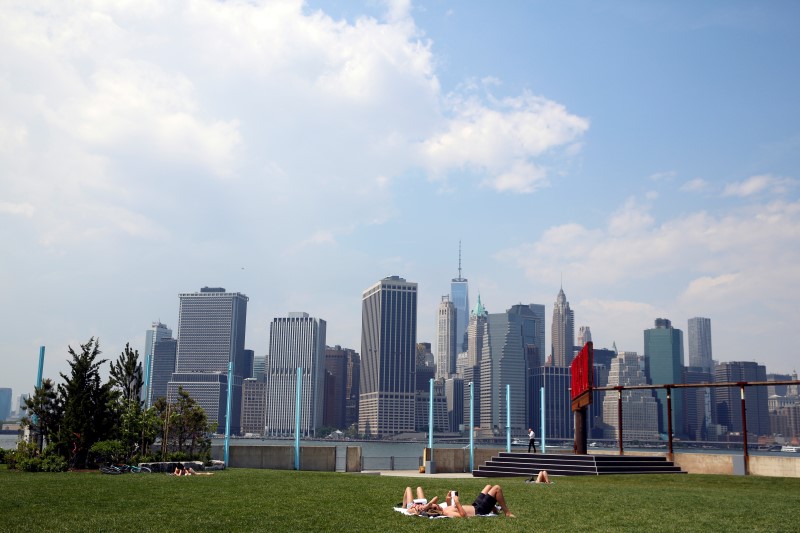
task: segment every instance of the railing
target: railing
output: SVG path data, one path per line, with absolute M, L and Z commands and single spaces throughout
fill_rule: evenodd
M 594 387 L 593 391 L 618 391 L 618 432 L 619 454 L 624 455 L 623 435 L 622 391 L 626 390 L 647 389 L 651 390 L 666 389 L 667 411 L 668 458 L 671 460 L 674 454 L 673 438 L 671 392 L 672 389 L 692 388 L 714 388 L 725 387 L 732 388 L 736 387 L 740 388 L 741 406 L 742 430 L 742 447 L 744 459 L 744 473 L 747 474 L 749 469 L 749 460 L 747 428 L 745 387 L 755 386 L 800 385 L 800 380 L 786 380 L 788 381 L 734 382 L 687 384 L 635 385 L 623 386 Z

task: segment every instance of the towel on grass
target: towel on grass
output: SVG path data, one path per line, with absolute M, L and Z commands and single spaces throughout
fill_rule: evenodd
M 417 517 L 434 519 L 439 518 L 453 518 L 449 516 L 440 515 L 436 516 L 424 516 L 416 514 L 410 514 L 406 508 L 402 507 L 393 507 L 394 511 L 396 511 L 408 516 L 417 516 Z M 496 513 L 492 513 L 487 515 L 474 515 L 477 517 L 495 517 L 500 516 Z

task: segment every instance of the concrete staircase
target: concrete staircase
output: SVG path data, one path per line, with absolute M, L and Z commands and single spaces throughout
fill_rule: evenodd
M 601 455 L 540 454 L 502 452 L 473 471 L 474 477 L 496 477 L 535 476 L 540 470 L 546 470 L 550 476 L 604 475 L 617 474 L 649 474 L 686 473 L 662 456 Z

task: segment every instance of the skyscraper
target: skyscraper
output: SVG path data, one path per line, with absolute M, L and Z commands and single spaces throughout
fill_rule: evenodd
M 240 430 L 241 387 L 243 376 L 242 371 L 247 367 L 244 348 L 248 297 L 240 293 L 227 293 L 224 288 L 203 287 L 198 293 L 185 293 L 179 295 L 180 302 L 177 346 L 176 369 L 168 386 L 168 396 L 170 400 L 175 400 L 179 386 L 189 393 L 204 409 L 210 422 L 218 422 L 218 431 L 224 431 L 226 423 L 226 409 L 228 386 L 232 387 L 231 418 L 230 425 L 232 434 L 238 434 Z M 227 383 L 228 364 L 233 362 L 233 383 Z
M 242 388 L 241 427 L 241 432 L 247 434 L 264 435 L 266 424 L 266 405 L 267 385 L 263 372 L 258 378 L 247 378 L 243 380 Z
M 689 366 L 699 368 L 706 372 L 712 373 L 713 368 L 710 318 L 695 317 L 688 320 L 688 344 Z
M 457 352 L 466 351 L 467 347 L 466 331 L 469 319 L 468 279 L 462 277 L 461 258 L 461 244 L 459 241 L 459 250 L 458 277 L 451 280 L 451 299 L 454 305 L 456 312 L 456 338 Z
M 325 388 L 325 402 L 323 416 L 323 425 L 343 430 L 348 427 L 347 418 L 347 403 L 349 399 L 348 388 L 348 378 L 353 359 L 356 355 L 356 351 L 338 346 L 325 348 L 325 358 L 326 379 Z
M 463 404 L 464 410 L 463 420 L 468 424 L 470 419 L 470 403 L 469 398 L 471 393 L 478 406 L 474 407 L 472 420 L 476 427 L 481 427 L 481 411 L 480 407 L 481 395 L 481 363 L 484 357 L 489 358 L 488 313 L 483 305 L 479 293 L 475 307 L 470 314 L 467 336 L 468 340 L 467 359 L 463 370 L 464 388 L 464 400 Z M 473 383 L 471 392 L 469 383 Z
M 552 365 L 559 367 L 569 367 L 573 359 L 574 337 L 574 315 L 566 298 L 562 287 L 557 296 L 553 311 L 552 332 L 551 338 L 552 340 Z
M 147 407 L 151 406 L 160 398 L 167 397 L 168 385 L 175 371 L 177 350 L 177 340 L 170 338 L 161 338 L 153 344 L 150 367 L 150 384 L 149 393 L 147 397 Z
M 266 434 L 273 436 L 295 436 L 295 426 L 297 383 L 297 368 L 301 368 L 301 398 L 300 431 L 301 436 L 315 436 L 316 429 L 322 426 L 324 393 L 325 363 L 326 321 L 311 317 L 306 313 L 289 313 L 288 318 L 274 318 L 270 326 L 270 347 L 266 365 L 267 395 L 266 420 Z
M 415 430 L 415 390 L 417 311 L 417 284 L 394 275 L 380 280 L 362 293 L 361 379 L 358 433 L 381 437 Z
M 153 356 L 155 344 L 160 340 L 172 338 L 172 330 L 159 321 L 152 323 L 151 328 L 146 331 L 145 348 L 142 362 L 146 383 L 143 384 L 142 393 L 142 398 L 148 408 L 153 404 L 150 402 L 153 395 L 151 390 L 152 386 Z M 174 371 L 174 357 L 173 360 L 173 368 L 170 372 Z
M 457 313 L 454 304 L 450 301 L 449 296 L 444 295 L 439 306 L 437 318 L 437 342 L 436 365 L 436 379 L 447 379 L 456 373 L 456 361 L 458 350 L 456 349 L 457 327 Z
M 740 388 L 736 387 L 714 387 L 714 405 L 717 423 L 727 427 L 729 433 L 741 433 L 743 429 L 741 410 Z M 766 435 L 770 433 L 767 387 L 746 387 L 746 417 L 748 433 L 756 435 Z M 753 362 L 739 361 L 741 362 L 726 362 L 717 364 L 715 368 L 715 382 L 766 381 L 766 367 Z
M 0 421 L 4 421 L 10 419 L 12 400 L 12 389 L 8 388 L 0 388 Z
M 592 341 L 591 331 L 589 326 L 581 326 L 579 329 L 576 346 L 575 347 L 579 350 L 583 348 L 586 343 Z
M 622 390 L 623 440 L 658 440 L 658 406 L 651 390 L 644 389 Z M 616 358 L 612 359 L 608 377 L 608 386 L 625 386 L 646 385 L 646 378 L 639 366 L 638 355 L 634 352 L 619 352 Z M 619 423 L 619 391 L 606 391 L 603 400 L 603 420 L 607 428 L 605 438 L 618 439 Z
M 681 330 L 673 328 L 670 320 L 659 318 L 655 320 L 655 328 L 644 330 L 645 368 L 645 373 L 652 385 L 665 384 L 676 384 L 683 383 L 684 371 L 683 335 Z M 678 435 L 685 435 L 683 390 L 675 389 L 671 391 L 672 417 L 672 431 Z M 659 431 L 666 434 L 668 429 L 667 414 L 667 395 L 665 389 L 656 389 L 655 393 L 659 403 Z

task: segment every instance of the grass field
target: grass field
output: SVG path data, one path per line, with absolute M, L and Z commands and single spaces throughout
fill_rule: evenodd
M 54 474 L 9 472 L 4 466 L 0 468 L 0 531 L 15 531 L 359 531 L 388 532 L 401 531 L 748 531 L 787 532 L 800 530 L 800 479 L 690 475 L 620 476 L 556 478 L 553 485 L 528 485 L 518 478 L 489 480 L 502 484 L 510 508 L 518 518 L 426 519 L 404 516 L 393 511 L 391 506 L 401 500 L 404 486 L 422 483 L 429 498 L 455 488 L 469 501 L 488 481 L 481 479 L 448 479 L 408 478 L 352 474 L 233 469 L 210 476 L 178 477 L 156 474 L 107 476 L 92 472 Z

